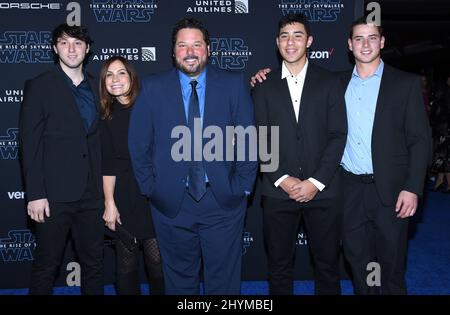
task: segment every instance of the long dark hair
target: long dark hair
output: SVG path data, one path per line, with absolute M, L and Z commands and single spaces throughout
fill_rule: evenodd
M 105 82 L 108 68 L 112 63 L 116 61 L 120 61 L 124 66 L 129 75 L 130 79 L 130 86 L 129 90 L 126 95 L 129 99 L 128 104 L 122 104 L 123 108 L 127 108 L 132 106 L 139 92 L 139 80 L 136 72 L 134 68 L 130 62 L 121 56 L 113 56 L 106 61 L 103 65 L 100 72 L 100 96 L 101 118 L 104 119 L 111 119 L 111 105 L 115 97 L 113 96 L 107 91 Z

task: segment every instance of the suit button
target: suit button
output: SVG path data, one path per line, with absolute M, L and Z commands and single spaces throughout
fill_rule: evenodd
M 82 154 L 82 157 L 85 158 L 86 158 L 87 155 L 86 154 Z

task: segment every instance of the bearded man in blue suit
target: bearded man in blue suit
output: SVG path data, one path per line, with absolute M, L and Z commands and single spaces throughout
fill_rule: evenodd
M 182 139 L 177 139 L 177 130 L 189 130 L 196 137 L 196 130 L 203 134 L 210 127 L 219 132 L 213 136 L 225 136 L 229 127 L 241 127 L 246 131 L 255 127 L 253 105 L 243 75 L 217 69 L 207 63 L 210 52 L 208 31 L 199 20 L 185 18 L 177 22 L 172 33 L 173 55 L 176 67 L 166 72 L 148 77 L 143 80 L 140 94 L 134 106 L 130 122 L 129 145 L 134 171 L 142 193 L 149 197 L 162 258 L 167 294 L 199 294 L 200 272 L 203 263 L 204 294 L 240 294 L 242 235 L 248 194 L 252 191 L 257 170 L 257 158 L 252 159 L 250 149 L 255 139 L 251 137 L 232 137 L 231 146 L 229 137 L 222 141 L 215 141 L 214 158 L 198 157 L 197 153 L 206 151 L 205 140 L 192 140 L 193 146 L 182 147 L 182 151 L 187 150 L 195 156 L 180 160 L 174 156 L 175 149 Z M 215 155 L 231 147 L 231 152 L 221 158 Z M 246 153 L 239 160 L 237 152 L 242 146 Z

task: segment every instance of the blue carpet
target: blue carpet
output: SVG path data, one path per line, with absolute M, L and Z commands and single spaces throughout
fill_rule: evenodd
M 450 194 L 446 194 L 438 192 L 429 192 L 422 213 L 417 213 L 420 221 L 416 223 L 416 230 L 409 243 L 408 255 L 407 284 L 409 294 L 418 294 L 435 295 L 450 294 Z
M 421 211 L 414 218 L 411 225 L 411 235 L 408 252 L 407 284 L 409 295 L 450 295 L 450 195 L 437 192 L 430 192 L 427 196 Z M 247 295 L 268 295 L 268 285 L 266 281 L 242 281 L 242 294 Z M 294 294 L 299 295 L 312 295 L 314 290 L 313 281 L 294 281 Z M 79 287 L 56 287 L 53 292 L 57 295 L 80 295 Z M 29 289 L 0 289 L 0 295 L 25 295 Z M 343 295 L 349 295 L 354 294 L 350 280 L 341 281 Z M 115 290 L 112 285 L 105 285 L 105 295 L 115 295 Z M 150 289 L 147 284 L 141 284 L 142 294 L 150 294 Z

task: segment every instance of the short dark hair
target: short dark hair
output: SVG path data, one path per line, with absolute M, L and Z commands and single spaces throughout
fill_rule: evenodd
M 82 26 L 70 26 L 66 23 L 57 26 L 52 32 L 52 44 L 55 45 L 57 44 L 57 40 L 66 34 L 70 37 L 76 38 L 85 42 L 86 44 L 91 45 L 93 42 L 90 36 L 87 28 Z
M 57 45 L 57 40 L 65 35 L 65 34 L 70 37 L 76 38 L 83 41 L 88 45 L 91 46 L 93 42 L 90 36 L 87 28 L 82 26 L 70 26 L 66 23 L 57 26 L 52 32 L 52 45 Z M 59 55 L 53 51 L 53 58 L 55 63 L 59 63 Z M 84 62 L 85 63 L 87 62 L 90 52 L 86 56 Z
M 303 24 L 306 32 L 306 36 L 310 36 L 310 29 L 309 22 L 306 16 L 302 13 L 291 13 L 284 16 L 279 20 L 278 27 L 278 34 L 282 28 L 289 24 L 298 23 Z
M 197 29 L 201 31 L 203 35 L 203 38 L 207 45 L 208 47 L 210 44 L 210 40 L 208 31 L 201 21 L 198 20 L 193 18 L 181 18 L 174 26 L 172 32 L 172 51 L 174 50 L 177 37 L 179 31 L 186 28 Z
M 352 22 L 350 29 L 349 36 L 350 40 L 353 36 L 353 30 L 355 26 L 360 25 L 364 25 L 373 24 L 369 21 L 368 23 L 368 17 L 369 16 L 365 15 L 361 17 Z M 380 25 L 376 25 L 378 29 L 380 36 L 384 36 L 382 27 Z
M 106 61 L 102 66 L 100 73 L 100 96 L 101 118 L 104 119 L 111 119 L 112 115 L 111 111 L 111 107 L 114 97 L 107 91 L 105 82 L 108 68 L 112 63 L 116 61 L 120 61 L 124 66 L 130 78 L 130 86 L 129 90 L 126 95 L 129 99 L 129 104 L 122 104 L 123 108 L 131 107 L 134 103 L 138 95 L 140 86 L 138 76 L 136 71 L 132 64 L 128 60 L 121 56 L 113 56 Z

